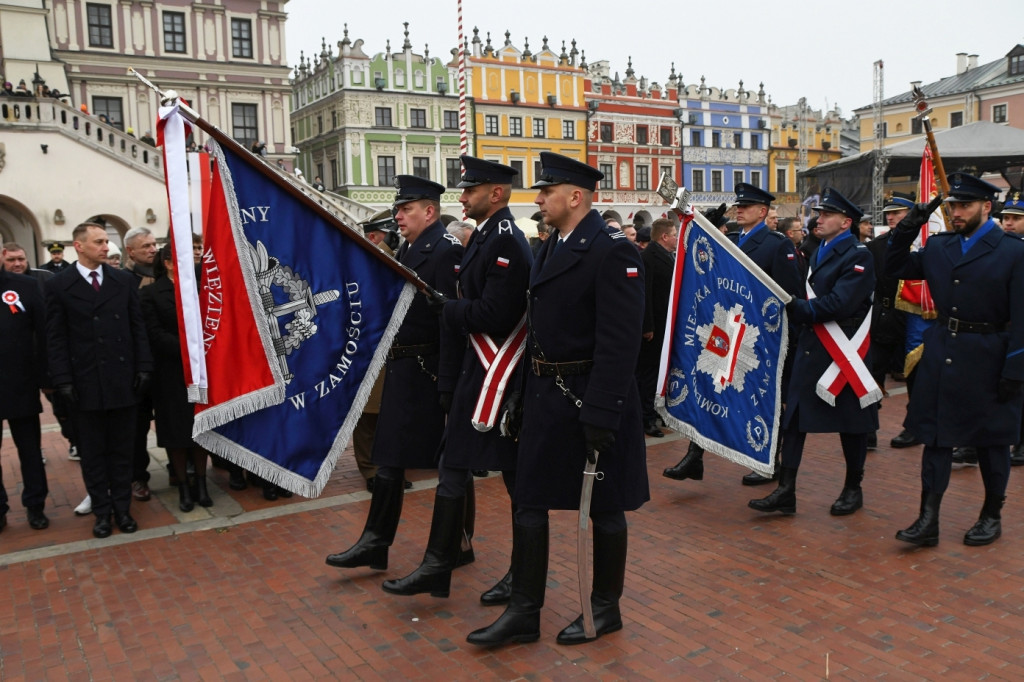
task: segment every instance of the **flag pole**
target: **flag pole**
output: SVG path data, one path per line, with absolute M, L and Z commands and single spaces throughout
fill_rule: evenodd
M 157 93 L 164 104 L 177 104 L 184 118 L 205 132 L 222 146 L 230 149 L 287 193 L 341 231 L 349 233 L 355 243 L 420 290 L 432 294 L 437 293 L 413 271 L 382 251 L 365 237 L 362 232 L 346 224 L 275 172 L 268 172 L 263 162 L 257 163 L 251 158 L 252 154 L 235 140 L 203 118 L 179 97 L 174 90 L 163 91 L 133 68 L 129 67 L 128 73 L 135 76 L 145 85 Z
M 459 85 L 459 112 L 460 134 L 460 156 L 469 154 L 468 144 L 466 101 L 467 96 L 466 89 L 466 61 L 465 42 L 463 26 L 462 0 L 458 0 L 458 29 L 459 51 L 458 79 Z

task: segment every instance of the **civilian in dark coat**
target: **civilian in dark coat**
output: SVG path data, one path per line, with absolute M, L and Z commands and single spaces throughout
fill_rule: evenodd
M 192 511 L 196 502 L 204 507 L 212 506 L 206 481 L 207 453 L 192 440 L 195 407 L 188 399 L 179 335 L 174 282 L 174 263 L 169 244 L 159 250 L 154 267 L 155 282 L 141 290 L 141 307 L 154 360 L 152 401 L 155 417 L 158 446 L 166 449 L 179 489 L 179 509 L 184 512 Z M 196 493 L 194 497 L 188 481 L 187 464 L 190 460 L 193 464 L 196 483 Z
M 29 525 L 38 531 L 49 526 L 48 520 L 43 511 L 48 490 L 41 449 L 41 433 L 39 415 L 42 410 L 39 394 L 41 388 L 50 388 L 45 347 L 45 307 L 38 283 L 34 278 L 0 269 L 0 290 L 2 297 L 0 304 L 0 374 L 3 378 L 3 388 L 0 392 L 0 421 L 6 420 L 15 443 L 22 472 L 22 503 L 27 509 Z M 0 468 L 0 532 L 4 527 L 9 506 Z
M 529 245 L 507 206 L 516 170 L 498 163 L 463 155 L 461 159 L 465 172 L 458 186 L 463 190 L 460 200 L 468 217 L 478 221 L 461 262 L 458 276 L 459 298 L 436 303 L 446 330 L 454 332 L 453 341 L 441 350 L 461 366 L 453 395 L 443 397 L 450 405 L 441 458 L 431 526 L 423 562 L 410 576 L 382 584 L 388 593 L 410 595 L 429 591 L 435 596 L 448 596 L 452 569 L 459 563 L 460 540 L 464 554 L 472 548 L 461 532 L 475 511 L 471 470 L 499 470 L 511 498 L 514 489 L 517 448 L 515 438 L 503 435 L 497 423 L 486 430 L 473 417 L 489 373 L 472 345 L 470 336 L 483 347 L 501 348 L 521 324 L 526 308 L 526 294 L 533 257 Z M 485 604 L 506 603 L 510 597 L 511 572 L 480 597 Z M 492 375 L 494 389 L 504 381 L 510 394 L 518 384 L 513 376 Z M 511 362 L 516 348 L 508 348 L 509 366 L 513 372 L 517 363 Z M 499 410 L 505 397 L 495 396 L 494 404 Z
M 548 509 L 579 509 L 584 465 L 596 451 L 604 478 L 594 482 L 590 515 L 594 528 L 592 607 L 598 637 L 622 628 L 619 604 L 625 577 L 627 538 L 625 511 L 637 509 L 649 499 L 640 405 L 634 374 L 642 333 L 644 302 L 643 266 L 635 246 L 618 230 L 608 227 L 597 211 L 591 209 L 593 193 L 602 174 L 594 168 L 564 156 L 542 151 L 537 203 L 552 232 L 531 271 L 529 298 L 529 370 L 526 379 L 516 481 L 512 592 L 508 607 L 493 625 L 470 633 L 468 642 L 486 646 L 533 641 L 540 636 L 540 610 L 543 604 L 548 560 Z M 581 616 L 559 633 L 558 642 L 569 645 L 587 641 Z
M 938 542 L 938 517 L 941 498 L 950 481 L 953 447 L 967 443 L 976 446 L 986 496 L 978 523 L 968 531 L 963 541 L 968 545 L 987 545 L 1001 535 L 1001 512 L 1010 470 L 1009 446 L 1019 439 L 1024 383 L 1024 241 L 1001 230 L 990 217 L 991 205 L 999 189 L 964 172 L 950 175 L 949 203 L 955 232 L 931 235 L 922 250 L 910 254 L 909 246 L 932 211 L 922 203 L 913 209 L 893 232 L 887 258 L 888 273 L 897 278 L 926 279 L 938 313 L 937 322 L 925 332 L 923 352 L 905 426 L 923 443 L 921 515 L 913 525 L 897 534 L 897 538 L 913 544 L 931 546 Z
M 861 488 L 868 434 L 877 430 L 877 410 L 874 403 L 882 396 L 868 373 L 865 386 L 869 389 L 862 402 L 848 383 L 841 389 L 831 405 L 818 395 L 816 385 L 834 361 L 813 326 L 835 321 L 843 337 L 851 338 L 869 313 L 875 284 L 873 257 L 851 232 L 862 215 L 860 210 L 834 190 L 827 189 L 822 197 L 816 231 L 822 242 L 811 258 L 808 285 L 816 296 L 811 300 L 795 297 L 787 307 L 793 324 L 801 325 L 782 421 L 783 436 L 781 481 L 779 487 L 764 499 L 750 501 L 749 506 L 760 511 L 793 514 L 796 508 L 795 482 L 807 433 L 839 433 L 846 465 L 846 475 L 842 493 L 830 510 L 833 515 L 848 515 L 861 508 L 863 504 Z
M 445 424 L 445 412 L 441 403 L 441 394 L 454 392 L 459 361 L 440 362 L 442 348 L 453 341 L 442 329 L 439 317 L 432 309 L 425 296 L 416 295 L 397 333 L 384 370 L 386 374 L 372 453 L 373 463 L 378 466 L 370 507 L 362 535 L 352 548 L 325 558 L 328 566 L 387 568 L 388 550 L 393 542 L 402 509 L 405 468 L 434 468 Z M 447 233 L 440 219 L 440 198 L 445 188 L 437 183 L 413 176 L 401 175 L 396 178 L 399 187 L 395 202 L 399 230 L 406 241 L 397 251 L 397 260 L 414 271 L 428 285 L 449 297 L 456 296 L 456 277 L 464 249 L 455 237 Z
M 152 370 L 152 360 L 133 275 L 104 265 L 108 248 L 105 228 L 93 223 L 82 223 L 73 232 L 79 262 L 47 282 L 47 345 L 51 376 L 59 398 L 71 405 L 86 486 L 97 520 L 92 532 L 98 537 L 110 536 L 112 512 L 121 532 L 134 532 L 138 526 L 130 514 L 133 426 L 138 397 L 147 390 Z
M 636 373 L 645 433 L 654 437 L 661 437 L 665 434 L 657 426 L 658 417 L 654 405 L 660 363 L 675 263 L 674 257 L 679 237 L 678 228 L 668 219 L 658 219 L 651 225 L 651 242 L 641 254 L 645 275 L 645 297 L 643 331 Z

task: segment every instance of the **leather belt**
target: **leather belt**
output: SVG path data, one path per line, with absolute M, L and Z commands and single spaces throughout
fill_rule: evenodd
M 1002 332 L 1008 330 L 1008 325 L 999 325 L 991 323 L 977 322 L 969 322 L 953 318 L 938 313 L 936 318 L 937 322 L 946 327 L 947 330 L 951 332 L 976 333 L 983 334 Z
M 531 359 L 532 370 L 535 375 L 540 377 L 553 376 L 565 376 L 584 375 L 589 373 L 593 365 L 593 360 L 561 362 L 548 362 L 540 360 L 536 358 Z
M 394 345 L 388 350 L 388 359 L 392 360 L 417 356 L 426 356 L 437 355 L 439 352 L 439 343 L 427 343 L 429 344 L 408 345 L 404 346 Z

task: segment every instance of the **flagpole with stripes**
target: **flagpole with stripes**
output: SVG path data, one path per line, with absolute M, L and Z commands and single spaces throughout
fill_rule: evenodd
M 460 145 L 460 155 L 469 154 L 467 128 L 466 97 L 466 55 L 463 23 L 462 0 L 457 0 L 458 14 L 459 66 L 458 64 L 459 101 Z

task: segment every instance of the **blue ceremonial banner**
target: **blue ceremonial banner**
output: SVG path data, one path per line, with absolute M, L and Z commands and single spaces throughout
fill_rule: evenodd
M 782 397 L 780 387 L 788 334 L 785 304 L 791 298 L 697 211 L 680 238 L 663 353 L 658 408 L 669 427 L 679 430 L 703 448 L 770 477 L 773 472 Z
M 299 494 L 312 497 L 321 493 L 351 436 L 387 352 L 416 290 L 384 260 L 389 257 L 365 246 L 362 235 L 343 230 L 278 185 L 260 161 L 241 157 L 229 148 L 210 143 L 223 183 L 211 191 L 223 191 L 238 257 L 266 346 L 271 348 L 285 385 L 284 402 L 204 424 L 197 420 L 194 437 L 199 444 L 271 482 Z M 246 349 L 239 347 L 232 362 L 208 367 L 210 388 L 229 374 L 247 372 Z M 210 328 L 211 314 L 206 314 L 206 334 L 221 334 L 225 329 Z M 204 296 L 213 290 L 208 273 L 204 273 Z M 206 230 L 229 229 L 211 220 Z

